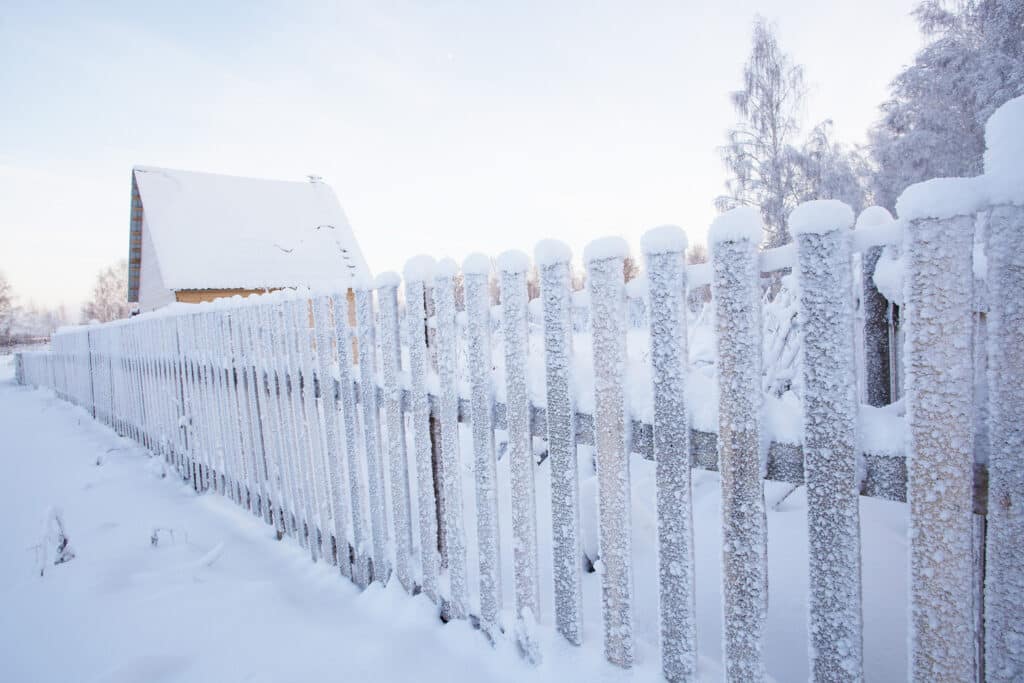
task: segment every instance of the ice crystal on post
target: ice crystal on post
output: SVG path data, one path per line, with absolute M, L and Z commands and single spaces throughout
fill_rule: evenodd
M 646 232 L 642 245 L 646 260 L 649 295 L 650 345 L 654 400 L 653 445 L 656 468 L 656 500 L 658 527 L 658 546 L 660 638 L 663 674 L 668 681 L 690 681 L 697 675 L 695 588 L 693 549 L 693 529 L 689 427 L 685 398 L 685 384 L 687 367 L 686 292 L 685 260 L 686 237 L 680 228 L 665 226 Z
M 1020 242 L 1024 231 L 1024 187 L 1020 161 L 1024 152 L 1024 96 L 1003 104 L 989 120 L 986 130 L 985 168 L 993 201 L 1003 205 L 993 208 L 987 230 L 988 345 L 989 479 L 985 581 L 985 673 L 988 680 L 1006 682 L 1024 679 L 1024 561 L 1024 387 L 1024 258 Z
M 367 524 L 365 511 L 367 506 L 366 477 L 359 446 L 358 411 L 352 374 L 353 340 L 349 324 L 348 301 L 344 295 L 338 295 L 333 301 L 338 360 L 338 380 L 342 411 L 349 490 L 349 500 L 352 518 L 353 560 L 352 577 L 357 586 L 365 587 L 371 580 L 368 558 L 371 551 L 367 539 Z
M 972 566 L 973 452 L 973 373 L 970 351 L 972 328 L 972 255 L 975 200 L 972 181 L 964 179 L 942 179 L 909 187 L 896 203 L 902 219 L 908 221 L 906 241 L 906 365 L 908 502 L 910 509 L 910 678 L 923 681 L 974 680 L 975 657 Z
M 714 222 L 709 233 L 712 255 L 713 278 L 712 282 L 718 355 L 719 411 L 718 455 L 722 489 L 723 599 L 724 654 L 727 680 L 760 681 L 766 677 L 761 655 L 763 631 L 767 608 L 766 527 L 760 452 L 761 366 L 759 271 L 757 245 L 761 237 L 761 220 L 757 209 L 742 207 L 725 213 Z
M 439 413 L 443 466 L 446 532 L 449 588 L 449 611 L 452 618 L 464 619 L 468 614 L 468 598 L 465 539 L 464 535 L 459 444 L 457 377 L 457 355 L 458 339 L 456 327 L 455 286 L 456 263 L 445 259 L 437 265 L 434 281 L 434 293 L 437 327 L 437 368 L 440 387 Z
M 480 587 L 481 628 L 492 636 L 500 627 L 498 620 L 502 605 L 502 591 L 498 507 L 496 484 L 496 468 L 494 444 L 492 366 L 490 342 L 490 290 L 489 286 L 490 264 L 486 256 L 475 254 L 466 258 L 463 265 L 467 319 L 468 372 L 471 388 L 471 418 L 477 510 L 476 509 Z
M 511 492 L 517 629 L 519 647 L 530 662 L 539 663 L 540 654 L 536 640 L 532 638 L 531 623 L 539 617 L 539 595 L 534 467 L 526 371 L 528 354 L 527 289 L 526 273 L 529 265 L 526 255 L 519 252 L 507 252 L 497 259 L 501 275 L 502 327 L 504 341 L 508 447 Z
M 809 597 L 809 653 L 813 680 L 858 680 L 863 679 L 858 458 L 856 376 L 852 302 L 853 298 L 850 242 L 853 213 L 847 205 L 834 200 L 805 202 L 794 210 L 788 223 L 797 243 L 800 327 L 803 347 L 804 403 L 804 470 L 807 495 L 810 592 Z
M 410 561 L 412 542 L 409 484 L 406 451 L 405 424 L 402 409 L 402 389 L 400 381 L 401 365 L 401 354 L 397 292 L 398 276 L 393 273 L 384 273 L 377 277 L 377 287 L 380 318 L 385 427 L 392 500 L 396 573 L 401 584 L 410 593 L 413 588 Z
M 595 449 L 598 483 L 599 549 L 602 566 L 602 601 L 605 633 L 604 646 L 606 658 L 616 665 L 628 668 L 633 662 L 632 604 L 633 600 L 630 501 L 630 480 L 627 430 L 630 425 L 626 412 L 624 385 L 624 371 L 626 352 L 623 263 L 629 249 L 621 238 L 607 238 L 590 243 L 584 253 L 590 279 L 594 368 L 594 399 Z
M 536 246 L 535 256 L 540 272 L 544 319 L 544 343 L 546 378 L 546 421 L 551 477 L 554 600 L 556 628 L 569 642 L 578 645 L 582 642 L 582 612 L 579 486 L 575 431 L 575 418 L 571 371 L 572 344 L 571 251 L 562 243 L 547 239 Z
M 422 590 L 435 603 L 439 602 L 438 585 L 437 523 L 430 430 L 430 409 L 426 381 L 428 364 L 426 340 L 425 283 L 431 280 L 434 261 L 429 257 L 421 256 L 410 260 L 405 269 L 405 284 L 406 318 L 409 358 L 411 409 L 411 421 L 415 451 Z
M 386 583 L 390 572 L 387 556 L 388 537 L 386 523 L 383 465 L 380 449 L 379 415 L 376 397 L 376 357 L 374 327 L 373 292 L 369 287 L 363 288 L 363 283 L 359 283 L 355 289 L 360 397 L 362 408 L 364 446 L 370 520 L 373 539 L 373 580 Z

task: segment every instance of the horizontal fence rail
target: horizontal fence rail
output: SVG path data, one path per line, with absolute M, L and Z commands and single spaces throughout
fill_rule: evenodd
M 1012 680 L 1021 669 L 1015 592 L 1021 584 L 1018 529 L 1020 485 L 1020 452 L 1005 445 L 1020 436 L 1010 423 L 1021 407 L 998 406 L 989 465 L 1000 499 L 987 501 L 988 468 L 974 462 L 970 363 L 972 301 L 969 251 L 977 205 L 950 215 L 921 215 L 853 230 L 853 213 L 837 201 L 802 204 L 791 217 L 792 244 L 758 253 L 762 222 L 756 210 L 738 209 L 718 217 L 710 232 L 712 262 L 685 266 L 685 237 L 678 228 L 662 227 L 645 234 L 643 286 L 624 286 L 625 243 L 615 238 L 593 242 L 584 254 L 590 283 L 585 297 L 572 293 L 571 255 L 566 245 L 546 240 L 535 253 L 540 298 L 529 301 L 529 257 L 512 251 L 493 262 L 477 254 L 461 265 L 417 256 L 404 271 L 355 284 L 351 306 L 348 291 L 293 290 L 167 309 L 125 321 L 60 331 L 47 351 L 20 353 L 15 372 L 19 383 L 48 388 L 159 456 L 198 492 L 215 491 L 234 501 L 360 586 L 396 579 L 408 593 L 424 592 L 445 619 L 469 619 L 491 638 L 511 637 L 532 663 L 543 657 L 534 627 L 540 621 L 538 528 L 551 525 L 555 629 L 572 644 L 582 643 L 579 446 L 590 447 L 596 471 L 604 652 L 611 663 L 629 668 L 635 660 L 630 455 L 655 460 L 660 623 L 662 670 L 668 680 L 690 680 L 697 672 L 691 468 L 721 472 L 723 541 L 723 643 L 728 680 L 763 680 L 763 637 L 769 596 L 764 479 L 807 486 L 810 663 L 813 680 L 863 679 L 859 495 L 909 502 L 911 525 L 911 663 L 914 680 L 958 680 L 982 675 L 982 660 L 993 680 Z M 862 451 L 858 416 L 853 255 L 884 245 L 907 249 L 910 336 L 907 365 L 908 456 Z M 803 438 L 794 444 L 771 439 L 764 418 L 761 276 L 792 270 L 800 320 Z M 687 302 L 700 287 L 711 290 L 718 430 L 692 425 L 687 397 Z M 1002 376 L 992 376 L 990 394 L 1011 403 L 1018 396 L 1020 315 L 1019 257 L 991 259 L 999 294 L 987 307 L 1000 324 L 987 339 Z M 647 334 L 653 414 L 645 420 L 630 412 L 627 337 L 640 326 Z M 573 344 L 592 344 L 594 410 L 581 411 Z M 551 471 L 551 519 L 538 519 L 534 471 L 546 459 Z M 509 457 L 511 520 L 499 516 L 496 460 Z M 1024 211 L 1013 205 L 997 212 L 996 235 L 1024 227 Z M 988 548 L 988 566 L 981 576 L 985 515 L 989 511 L 1004 548 Z M 514 607 L 503 606 L 502 556 L 512 557 Z M 531 403 L 527 366 L 543 364 L 542 399 Z M 474 508 L 464 510 L 464 472 L 471 472 Z M 982 603 L 1001 628 L 980 631 Z M 510 523 L 514 545 L 502 547 L 500 528 Z

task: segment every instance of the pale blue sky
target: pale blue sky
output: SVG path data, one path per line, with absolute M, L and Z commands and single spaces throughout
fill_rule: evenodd
M 782 46 L 804 65 L 811 88 L 806 123 L 832 117 L 842 140 L 861 141 L 890 80 L 921 43 L 906 0 L 824 2 L 723 0 L 719 2 L 376 2 L 372 3 L 240 2 L 3 2 L 0 25 L 0 266 L 23 299 L 78 308 L 98 269 L 127 254 L 130 167 L 139 164 L 286 179 L 318 173 L 336 189 L 373 271 L 396 269 L 420 251 L 460 259 L 471 251 L 530 250 L 541 237 L 559 237 L 579 252 L 591 238 L 619 233 L 635 244 L 645 228 L 670 221 L 684 226 L 693 241 L 703 241 L 725 174 L 716 149 L 734 118 L 727 93 L 738 86 L 756 12 L 776 22 Z

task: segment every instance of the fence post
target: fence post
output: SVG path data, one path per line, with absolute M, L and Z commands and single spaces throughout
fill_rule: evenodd
M 760 412 L 762 403 L 760 358 L 761 350 L 759 271 L 757 245 L 761 237 L 761 218 L 756 208 L 740 207 L 721 215 L 713 223 L 708 234 L 713 260 L 713 291 L 718 358 L 719 408 L 718 456 L 722 490 L 724 651 L 727 681 L 760 681 L 765 677 L 761 651 L 767 604 L 766 528 L 762 473 Z
M 642 247 L 646 260 L 649 303 L 650 348 L 654 398 L 653 444 L 656 473 L 656 500 L 658 531 L 660 641 L 663 673 L 668 681 L 690 681 L 697 675 L 697 657 L 691 471 L 688 416 L 685 398 L 686 375 L 688 370 L 686 312 L 685 232 L 674 226 L 664 226 L 649 231 L 643 236 Z
M 455 278 L 458 266 L 450 259 L 444 259 L 436 265 L 434 281 L 434 296 L 437 326 L 437 367 L 440 386 L 439 416 L 443 465 L 446 538 L 448 557 L 449 599 L 447 617 L 459 619 L 466 618 L 468 611 L 468 597 L 461 478 L 459 443 L 457 371 L 457 347 L 460 341 L 456 329 Z
M 471 421 L 476 491 L 476 507 L 480 589 L 481 627 L 484 632 L 492 636 L 500 630 L 499 618 L 502 608 L 502 589 L 496 466 L 494 444 L 492 366 L 490 338 L 490 261 L 484 254 L 472 254 L 464 260 L 463 267 L 467 321 L 467 368 L 471 386 Z
M 565 244 L 554 240 L 544 240 L 536 245 L 535 260 L 540 269 L 541 295 L 543 302 L 546 381 L 546 426 L 551 474 L 551 490 L 554 599 L 556 628 L 571 644 L 582 644 L 582 610 L 579 482 L 575 426 L 575 412 L 571 386 L 571 370 L 573 319 L 570 264 L 571 252 Z
M 405 283 L 406 317 L 409 357 L 411 420 L 415 453 L 422 590 L 432 602 L 438 603 L 438 535 L 430 424 L 430 409 L 426 381 L 429 364 L 426 343 L 425 283 L 431 280 L 434 262 L 430 257 L 420 256 L 409 260 L 404 268 Z
M 997 205 L 990 214 L 985 251 L 988 263 L 987 286 L 989 295 L 988 330 L 988 378 L 989 458 L 988 529 L 985 590 L 985 673 L 988 680 L 1006 682 L 1024 679 L 1024 496 L 1024 322 L 1024 257 L 1021 250 L 1021 236 L 1024 231 L 1024 192 L 1019 173 L 1024 144 L 1021 116 L 1024 111 L 1024 98 L 1019 97 L 1001 106 L 990 118 L 986 127 L 985 167 L 991 201 Z
M 526 369 L 528 353 L 527 285 L 528 257 L 521 252 L 509 251 L 499 256 L 501 302 L 503 311 L 502 322 L 505 356 L 506 422 L 512 503 L 512 512 L 516 630 L 516 640 L 521 651 L 531 663 L 539 663 L 541 654 L 534 631 L 540 612 L 537 546 L 534 462 Z
M 366 587 L 371 580 L 367 557 L 370 550 L 367 546 L 366 523 L 363 512 L 366 505 L 366 491 L 363 461 L 359 456 L 358 415 L 352 373 L 352 358 L 353 348 L 348 317 L 348 298 L 344 295 L 333 298 L 333 313 L 338 361 L 338 382 L 344 425 L 345 445 L 353 535 L 353 560 L 352 578 L 359 587 Z
M 974 679 L 975 657 L 972 567 L 973 458 L 973 375 L 971 358 L 973 286 L 972 257 L 975 199 L 972 183 L 965 179 L 939 179 L 911 186 L 900 196 L 896 207 L 902 219 L 908 222 L 906 237 L 906 362 L 908 440 L 907 459 L 910 518 L 910 679 L 917 681 L 961 681 Z
M 410 563 L 412 544 L 409 480 L 406 449 L 405 424 L 402 408 L 402 388 L 400 383 L 401 363 L 401 346 L 397 290 L 400 279 L 396 273 L 382 273 L 376 281 L 381 330 L 381 341 L 384 406 L 391 491 L 396 571 L 400 582 L 407 592 L 413 592 L 413 582 Z
M 631 511 L 629 450 L 631 421 L 626 414 L 624 386 L 624 369 L 626 357 L 626 342 L 623 264 L 629 248 L 621 238 L 611 237 L 590 242 L 584 253 L 592 299 L 592 319 L 595 395 L 594 425 L 598 488 L 599 547 L 602 581 L 602 601 L 605 637 L 605 655 L 610 662 L 625 668 L 632 666 L 634 650 L 632 627 L 632 592 Z
M 853 214 L 848 206 L 835 200 L 804 202 L 790 214 L 789 228 L 797 243 L 800 327 L 803 349 L 804 403 L 804 476 L 806 481 L 810 583 L 808 632 L 811 676 L 814 680 L 863 680 L 863 671 L 857 415 L 858 408 L 852 302 L 851 245 Z
M 874 283 L 874 271 L 882 251 L 882 246 L 872 246 L 861 253 L 861 265 L 862 287 L 861 298 L 864 322 L 865 401 L 869 405 L 879 407 L 892 403 L 892 385 L 890 359 L 889 326 L 889 302 L 879 291 Z M 893 218 L 885 208 L 874 206 L 862 211 L 856 222 L 856 230 L 860 230 L 894 222 Z

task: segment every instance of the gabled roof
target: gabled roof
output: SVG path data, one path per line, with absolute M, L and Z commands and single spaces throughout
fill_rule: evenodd
M 346 217 L 331 187 L 319 181 L 299 182 L 258 179 L 141 166 L 133 168 L 133 180 L 137 184 L 143 209 L 144 229 L 149 231 L 164 284 L 168 289 L 261 288 L 338 285 L 347 287 L 353 278 L 369 279 L 370 273 Z

